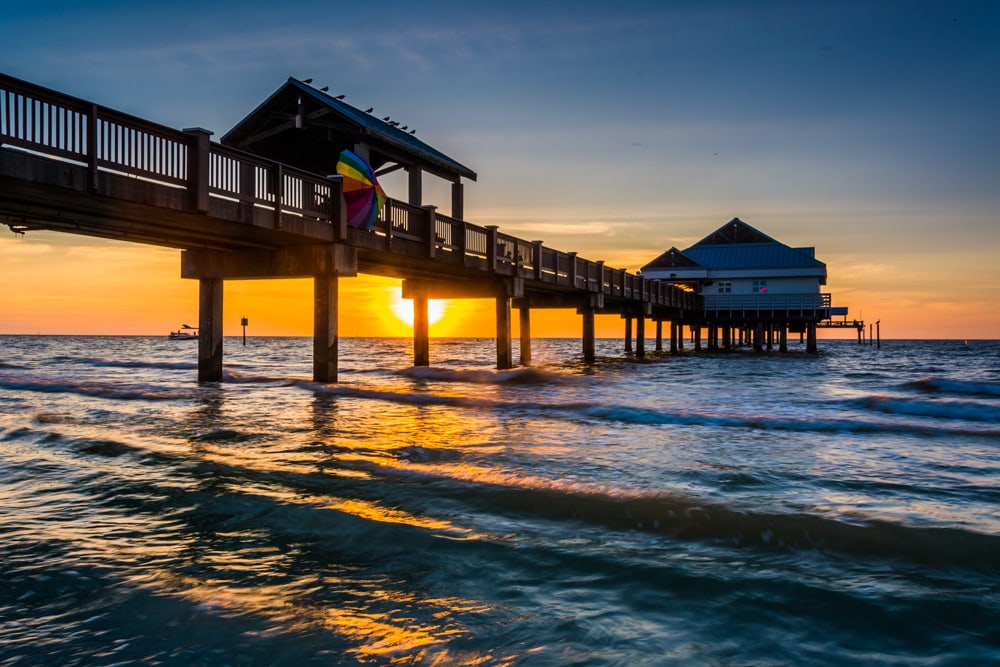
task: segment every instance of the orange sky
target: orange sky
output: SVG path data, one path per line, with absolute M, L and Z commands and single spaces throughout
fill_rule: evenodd
M 180 251 L 45 232 L 30 232 L 22 238 L 4 232 L 0 237 L 0 334 L 119 334 L 162 335 L 183 323 L 198 324 L 198 282 L 180 278 Z M 1000 330 L 1000 311 L 990 306 L 992 295 L 1000 286 L 996 278 L 954 290 L 941 290 L 919 270 L 887 260 L 883 265 L 848 253 L 832 258 L 820 248 L 817 257 L 827 262 L 834 305 L 849 305 L 851 317 L 882 321 L 882 338 L 994 338 Z M 224 299 L 224 334 L 239 335 L 241 316 L 250 318 L 249 335 L 312 335 L 311 280 L 260 280 L 256 281 L 226 281 Z M 410 336 L 413 329 L 396 313 L 409 310 L 410 301 L 400 302 L 398 280 L 363 275 L 341 280 L 340 336 Z M 431 337 L 492 337 L 494 333 L 494 303 L 490 300 L 445 301 L 441 318 L 431 325 Z M 580 319 L 573 310 L 533 311 L 532 326 L 534 337 L 579 337 Z M 583 256 L 608 259 L 609 264 L 634 270 L 660 252 L 659 247 L 645 251 L 629 248 L 582 252 Z M 623 336 L 623 322 L 616 316 L 597 317 L 598 337 Z M 820 331 L 820 337 L 853 337 L 853 331 Z M 987 247 L 981 250 L 983 262 L 991 261 L 994 251 Z M 573 248 L 589 246 L 585 234 Z M 791 239 L 789 245 L 801 245 L 806 239 Z

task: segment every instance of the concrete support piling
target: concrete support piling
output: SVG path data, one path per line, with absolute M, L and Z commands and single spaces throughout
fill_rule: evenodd
M 198 353 L 198 381 L 203 382 L 217 382 L 222 380 L 223 356 L 222 330 L 223 294 L 223 280 L 219 278 L 201 278 L 199 282 L 199 330 Z
M 655 352 L 662 352 L 663 348 L 663 322 L 660 318 L 656 320 L 655 343 Z
M 632 320 L 631 316 L 625 316 L 624 349 L 625 353 L 633 353 L 632 334 Z
M 678 354 L 678 332 L 679 324 L 675 321 L 671 321 L 670 326 L 670 350 L 671 354 Z
M 500 371 L 513 368 L 511 321 L 511 309 L 510 296 L 496 297 L 496 319 L 497 367 Z
M 645 317 L 641 315 L 636 318 L 636 356 L 640 358 L 645 357 Z
M 413 342 L 414 366 L 430 366 L 429 353 L 429 335 L 428 302 L 427 294 L 419 294 L 413 296 L 413 332 L 414 338 Z
M 314 339 L 313 362 L 313 379 L 318 382 L 333 383 L 338 382 L 338 322 L 339 280 L 338 276 L 323 275 L 314 277 Z
M 530 309 L 527 303 L 524 301 L 519 309 L 519 320 L 520 332 L 519 336 L 520 358 L 520 362 L 522 366 L 529 366 L 531 363 L 531 344 L 530 321 Z
M 594 363 L 596 359 L 595 340 L 595 310 L 592 308 L 581 308 L 582 322 L 582 350 L 585 363 L 590 364 Z

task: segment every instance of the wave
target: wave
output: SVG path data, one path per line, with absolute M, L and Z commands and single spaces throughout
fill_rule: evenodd
M 891 398 L 882 396 L 871 396 L 848 400 L 847 404 L 882 413 L 927 417 L 942 419 L 951 419 L 1000 423 L 1000 407 L 991 406 L 980 403 L 951 401 L 945 402 L 917 401 Z
M 98 367 L 133 368 L 167 369 L 170 370 L 197 370 L 197 362 L 166 362 L 123 360 L 112 360 L 101 358 L 80 358 L 73 361 L 76 361 Z
M 621 492 L 532 478 L 520 478 L 508 475 L 501 479 L 478 479 L 448 478 L 446 483 L 424 484 L 417 488 L 432 489 L 435 495 L 464 503 L 483 513 L 559 522 L 574 521 L 614 530 L 658 533 L 677 541 L 706 541 L 729 547 L 837 553 L 855 557 L 885 558 L 943 568 L 958 567 L 999 572 L 1000 536 L 955 528 L 913 526 L 884 520 L 865 519 L 851 520 L 813 514 L 746 510 L 680 493 Z M 443 481 L 438 473 L 409 468 L 385 468 L 376 464 L 368 472 L 384 475 L 416 476 L 429 480 Z
M 953 427 L 922 424 L 845 420 L 783 419 L 760 416 L 725 416 L 694 412 L 668 411 L 646 408 L 588 403 L 526 403 L 462 396 L 446 396 L 430 393 L 417 393 L 376 389 L 365 389 L 343 385 L 325 385 L 304 381 L 294 381 L 293 384 L 315 392 L 345 397 L 381 400 L 414 405 L 438 405 L 516 411 L 540 412 L 549 417 L 558 415 L 572 419 L 588 418 L 635 425 L 698 426 L 820 433 L 897 433 L 927 436 L 953 436 L 1000 437 L 1000 430 Z
M 928 393 L 939 394 L 951 394 L 996 397 L 1000 397 L 1000 384 L 996 383 L 958 380 L 934 377 L 926 377 L 916 381 L 907 383 L 906 387 Z
M 104 398 L 126 400 L 175 400 L 192 398 L 195 394 L 191 391 L 168 390 L 146 385 L 128 385 L 106 384 L 94 382 L 76 382 L 65 380 L 59 381 L 27 378 L 17 378 L 6 376 L 0 376 L 0 388 L 17 391 L 28 391 L 44 393 L 65 393 Z
M 577 382 L 576 378 L 547 371 L 532 367 L 504 370 L 474 369 L 452 369 L 437 367 L 413 367 L 399 372 L 405 376 L 418 379 L 442 381 L 484 384 L 571 384 Z

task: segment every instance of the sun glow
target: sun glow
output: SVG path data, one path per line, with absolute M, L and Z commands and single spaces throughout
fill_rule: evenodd
M 401 288 L 389 288 L 390 295 L 389 298 L 391 311 L 397 319 L 409 326 L 412 327 L 414 321 L 413 304 L 413 300 L 401 298 Z M 448 300 L 441 300 L 431 299 L 427 301 L 428 317 L 428 324 L 432 325 L 439 321 L 445 314 L 448 304 Z

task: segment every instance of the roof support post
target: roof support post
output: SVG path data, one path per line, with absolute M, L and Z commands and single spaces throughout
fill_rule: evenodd
M 406 169 L 408 173 L 408 203 L 414 206 L 422 206 L 422 170 L 417 166 L 411 166 Z
M 460 220 L 464 219 L 464 187 L 460 180 L 452 183 L 451 194 L 451 217 Z

